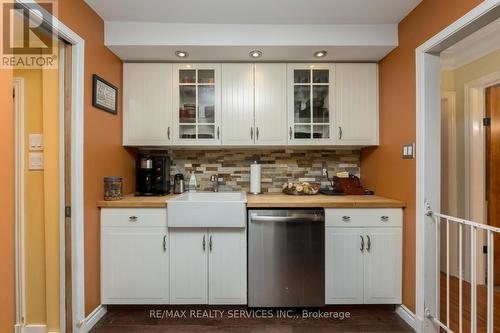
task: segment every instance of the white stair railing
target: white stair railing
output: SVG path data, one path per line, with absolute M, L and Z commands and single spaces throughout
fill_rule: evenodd
M 450 238 L 450 223 L 455 223 L 458 227 L 458 277 L 459 281 L 458 330 L 459 333 L 463 333 L 463 316 L 462 312 L 463 304 L 463 292 L 462 288 L 463 282 L 462 262 L 463 232 L 466 227 L 470 232 L 470 261 L 471 266 L 470 271 L 471 299 L 470 328 L 471 333 L 477 333 L 477 303 L 476 240 L 478 231 L 486 232 L 487 250 L 487 333 L 493 333 L 494 325 L 494 279 L 493 275 L 494 269 L 494 234 L 500 235 L 500 228 L 495 227 L 451 216 L 434 212 L 428 212 L 428 215 L 433 217 L 435 222 L 436 238 L 436 294 L 435 315 L 430 311 L 426 311 L 428 317 L 447 332 L 455 333 L 450 328 Z M 447 288 L 446 297 L 446 317 L 444 323 L 439 313 L 441 297 L 440 292 L 441 277 L 440 260 L 440 232 L 442 223 L 445 223 L 446 241 L 446 284 Z

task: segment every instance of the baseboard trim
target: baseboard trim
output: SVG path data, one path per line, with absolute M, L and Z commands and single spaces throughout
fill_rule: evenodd
M 415 314 L 404 305 L 398 305 L 396 309 L 396 313 L 415 331 L 417 331 L 416 324 L 416 319 Z
M 19 329 L 21 333 L 47 333 L 47 326 L 42 324 L 43 325 L 15 325 L 17 326 L 16 329 Z
M 92 327 L 96 325 L 99 320 L 106 314 L 107 310 L 106 306 L 104 305 L 100 305 L 94 309 L 84 320 L 84 323 L 81 332 L 85 333 L 89 331 Z

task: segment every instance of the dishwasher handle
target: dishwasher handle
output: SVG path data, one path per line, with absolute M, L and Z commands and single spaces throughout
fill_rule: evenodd
M 291 216 L 271 216 L 255 215 L 251 215 L 251 222 L 324 222 L 324 216 L 307 214 L 299 214 Z

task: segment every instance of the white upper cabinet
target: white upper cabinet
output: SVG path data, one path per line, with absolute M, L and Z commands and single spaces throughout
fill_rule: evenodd
M 269 64 L 257 63 L 255 66 L 255 128 L 254 132 L 255 144 L 260 145 L 279 145 L 283 146 L 287 144 L 286 84 L 286 64 L 275 63 Z
M 287 64 L 283 63 L 167 64 L 149 64 L 125 63 L 124 68 L 124 101 L 123 144 L 139 146 L 259 146 L 370 146 L 379 144 L 378 64 L 358 63 L 323 63 L 317 64 L 301 63 Z
M 178 145 L 221 145 L 221 64 L 173 64 L 173 80 L 174 84 L 173 95 L 174 124 L 173 133 L 173 144 Z
M 124 63 L 123 69 L 123 145 L 134 146 L 161 145 L 167 145 L 171 144 L 172 132 L 172 64 L 152 64 Z
M 379 111 L 378 68 L 377 64 L 349 64 L 344 63 L 335 65 L 335 104 L 336 134 L 337 144 L 342 145 L 357 145 L 361 146 L 374 145 L 378 145 L 379 141 Z
M 254 142 L 255 129 L 254 118 L 254 69 L 253 64 L 222 64 L 222 143 L 225 145 L 252 145 Z
M 293 145 L 333 145 L 335 142 L 333 131 L 334 98 L 333 94 L 334 78 L 334 64 L 288 64 L 288 140 L 288 144 Z

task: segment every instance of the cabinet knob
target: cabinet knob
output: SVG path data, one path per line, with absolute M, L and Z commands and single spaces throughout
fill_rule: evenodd
M 388 222 L 389 220 L 389 216 L 381 216 L 381 221 L 384 222 Z
M 137 222 L 138 221 L 138 217 L 136 216 L 130 216 L 129 219 L 130 222 Z
M 350 222 L 351 218 L 350 216 L 342 216 L 342 220 L 345 222 Z

